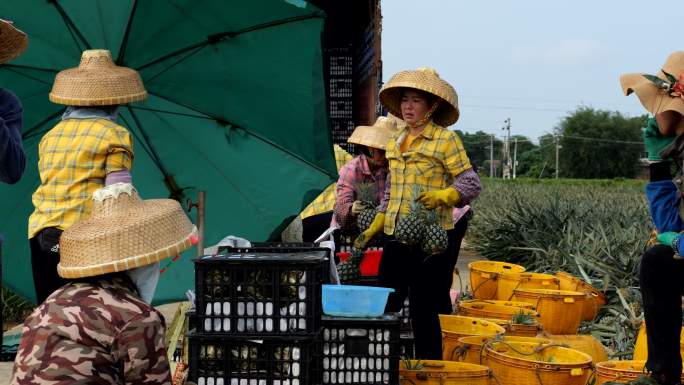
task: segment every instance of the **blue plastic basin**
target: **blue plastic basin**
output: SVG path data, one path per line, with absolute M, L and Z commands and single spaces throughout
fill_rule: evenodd
M 323 313 L 327 315 L 347 317 L 378 317 L 383 315 L 389 294 L 395 289 L 379 287 L 347 285 L 322 285 L 322 299 Z

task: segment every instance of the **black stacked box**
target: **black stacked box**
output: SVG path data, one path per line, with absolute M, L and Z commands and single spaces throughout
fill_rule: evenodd
M 376 318 L 349 318 L 324 316 L 322 320 L 323 329 L 322 334 L 323 343 L 319 358 L 321 371 L 320 377 L 322 384 L 372 384 L 395 385 L 399 383 L 398 375 L 400 331 L 399 318 L 395 315 L 386 315 Z
M 354 130 L 355 126 L 353 118 L 353 55 L 349 47 L 342 47 L 338 48 L 327 48 L 325 51 L 327 72 L 328 98 L 328 108 L 330 117 L 331 131 L 334 143 L 339 145 L 349 152 L 353 153 L 353 146 L 347 143 L 348 138 Z
M 315 247 L 311 244 L 259 244 L 249 248 L 221 248 L 217 255 L 195 259 L 196 311 L 190 323 L 195 328 L 189 337 L 189 380 L 206 385 L 311 385 L 320 383 L 317 377 L 320 373 L 313 358 L 320 344 L 321 326 L 321 284 L 329 282 L 329 250 Z
M 199 385 L 312 385 L 320 383 L 315 377 L 316 372 L 314 356 L 319 344 L 319 340 L 313 339 L 272 338 L 261 340 L 253 340 L 242 338 L 218 338 L 211 336 L 192 334 L 189 338 L 190 359 L 189 370 L 189 379 L 194 381 Z

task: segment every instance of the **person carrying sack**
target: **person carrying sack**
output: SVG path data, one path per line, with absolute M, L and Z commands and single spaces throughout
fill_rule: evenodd
M 621 75 L 620 82 L 625 95 L 635 93 L 646 110 L 652 114 L 643 130 L 643 138 L 648 155 L 650 178 L 646 191 L 651 217 L 658 233 L 657 244 L 647 249 L 642 258 L 639 275 L 646 326 L 648 353 L 646 369 L 650 374 L 650 380 L 662 385 L 680 384 L 682 372 L 682 359 L 680 355 L 680 333 L 682 329 L 682 294 L 684 278 L 684 237 L 680 234 L 684 229 L 682 190 L 682 171 L 684 120 L 684 51 L 671 53 L 660 71 L 656 75 L 635 73 Z M 671 174 L 672 161 L 676 162 L 680 171 L 674 179 Z
M 62 232 L 90 213 L 92 206 L 90 199 L 94 191 L 107 185 L 119 182 L 132 182 L 130 173 L 134 155 L 131 135 L 127 129 L 117 123 L 119 105 L 145 99 L 147 94 L 139 74 L 131 69 L 114 65 L 110 52 L 106 50 L 86 50 L 82 54 L 79 66 L 58 73 L 49 96 L 50 101 L 67 106 L 60 122 L 43 136 L 38 147 L 39 155 L 38 166 L 41 183 L 32 196 L 34 210 L 29 219 L 28 228 L 32 269 L 37 301 L 41 303 L 51 293 L 66 282 L 57 276 L 56 267 L 59 260 L 59 239 Z
M 179 254 L 197 242 L 197 229 L 190 221 L 178 202 L 170 199 L 141 200 L 131 183 L 117 183 L 94 191 L 92 215 L 77 222 L 64 231 L 60 240 L 60 259 L 57 269 L 60 276 L 70 282 L 53 293 L 25 319 L 15 363 L 11 383 L 51 384 L 56 383 L 171 384 L 171 377 L 165 343 L 165 327 L 163 315 L 150 305 L 155 292 L 160 272 L 159 261 Z

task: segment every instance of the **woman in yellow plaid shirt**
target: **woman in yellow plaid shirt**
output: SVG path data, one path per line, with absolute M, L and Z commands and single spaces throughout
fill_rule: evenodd
M 133 158 L 132 140 L 129 131 L 116 123 L 118 105 L 144 99 L 147 95 L 139 74 L 131 69 L 114 65 L 109 50 L 88 50 L 83 52 L 79 67 L 65 70 L 58 73 L 49 97 L 52 102 L 68 106 L 60 122 L 40 140 L 38 165 L 41 183 L 32 196 L 34 211 L 29 218 L 28 231 L 31 253 L 31 259 L 37 302 L 41 303 L 54 291 L 67 282 L 57 275 L 56 267 L 59 261 L 59 238 L 64 230 L 91 213 L 93 192 L 106 185 L 131 182 L 130 171 Z
M 393 76 L 380 92 L 380 100 L 390 113 L 401 116 L 407 124 L 406 128 L 395 135 L 387 145 L 386 157 L 389 161 L 389 173 L 384 197 L 373 225 L 358 238 L 355 246 L 363 247 L 368 240 L 381 231 L 391 237 L 385 245 L 380 270 L 380 285 L 396 289 L 388 301 L 387 311 L 398 312 L 408 294 L 410 304 L 410 311 L 415 341 L 416 359 L 442 359 L 441 335 L 438 314 L 450 314 L 452 310 L 449 292 L 461 242 L 467 227 L 467 216 L 462 217 L 454 224 L 453 207 L 462 207 L 470 203 L 480 192 L 480 180 L 473 169 L 457 134 L 445 128 L 456 122 L 459 115 L 456 91 L 431 68 L 420 68 L 413 71 L 402 71 Z M 446 251 L 433 255 L 426 254 L 419 245 L 402 244 L 393 237 L 397 222 L 408 213 L 411 201 L 418 201 L 428 210 L 435 210 L 440 224 L 447 231 L 448 245 Z M 421 191 L 416 197 L 414 191 Z

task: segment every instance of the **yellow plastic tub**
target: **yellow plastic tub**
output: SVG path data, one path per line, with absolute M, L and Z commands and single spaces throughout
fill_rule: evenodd
M 452 361 L 464 362 L 476 364 L 486 365 L 485 358 L 482 354 L 482 348 L 486 341 L 496 337 L 486 336 L 468 336 L 459 338 L 459 345 L 450 359 Z M 551 339 L 530 337 L 508 336 L 504 335 L 500 340 L 507 342 L 522 342 L 535 343 L 539 345 L 547 344 L 551 343 Z
M 555 274 L 559 280 L 560 286 L 560 290 L 577 291 L 586 293 L 589 298 L 585 303 L 582 314 L 582 321 L 590 321 L 594 319 L 600 310 L 607 302 L 605 294 L 579 278 L 565 272 L 560 271 Z
M 448 361 L 458 346 L 458 339 L 467 336 L 494 336 L 505 333 L 505 329 L 501 326 L 493 322 L 486 320 L 476 318 L 450 315 L 439 315 L 442 336 L 443 360 Z
M 525 301 L 534 304 L 540 316 L 539 321 L 546 332 L 553 334 L 576 334 L 578 328 L 580 324 L 584 302 L 587 298 L 585 294 L 580 292 L 556 290 L 534 289 L 515 289 L 514 294 L 515 299 L 519 301 Z
M 482 301 L 463 301 L 458 304 L 458 315 L 482 318 L 486 318 L 510 320 L 517 314 L 523 313 L 538 318 L 539 314 L 535 311 L 528 308 L 513 306 L 494 304 L 487 303 Z
M 585 353 L 551 344 L 547 345 L 540 345 L 535 343 L 519 342 L 492 342 L 485 345 L 485 359 L 495 378 L 494 383 L 505 385 L 537 385 L 541 384 L 566 385 L 586 385 L 588 380 L 592 373 L 591 357 Z
M 547 274 L 523 272 L 524 273 L 508 273 L 502 274 L 498 279 L 497 299 L 502 300 L 514 300 L 513 295 L 515 289 L 542 289 L 559 290 L 559 279 L 552 275 Z
M 636 379 L 640 376 L 644 375 L 645 360 L 627 360 L 625 361 L 610 361 L 598 362 L 595 367 L 596 379 L 596 385 L 600 385 L 608 382 L 627 383 Z M 682 375 L 682 382 L 684 382 L 684 372 Z
M 491 371 L 487 367 L 468 363 L 430 360 L 409 360 L 411 368 L 407 368 L 407 362 L 403 360 L 400 362 L 399 375 L 399 382 L 403 385 L 490 385 L 490 375 Z
M 646 360 L 648 352 L 647 343 L 646 327 L 645 322 L 642 322 L 635 344 L 633 356 L 633 360 Z M 680 334 L 680 353 L 684 358 L 684 327 L 683 327 Z
M 470 273 L 470 281 L 473 297 L 477 299 L 497 299 L 498 277 L 503 273 L 519 273 L 527 270 L 522 266 L 510 263 L 482 260 L 469 263 L 468 266 Z
M 544 333 L 541 337 L 547 338 L 554 342 L 582 352 L 591 356 L 594 363 L 599 362 L 608 361 L 607 351 L 601 342 L 591 335 L 584 334 L 580 335 L 553 335 Z

